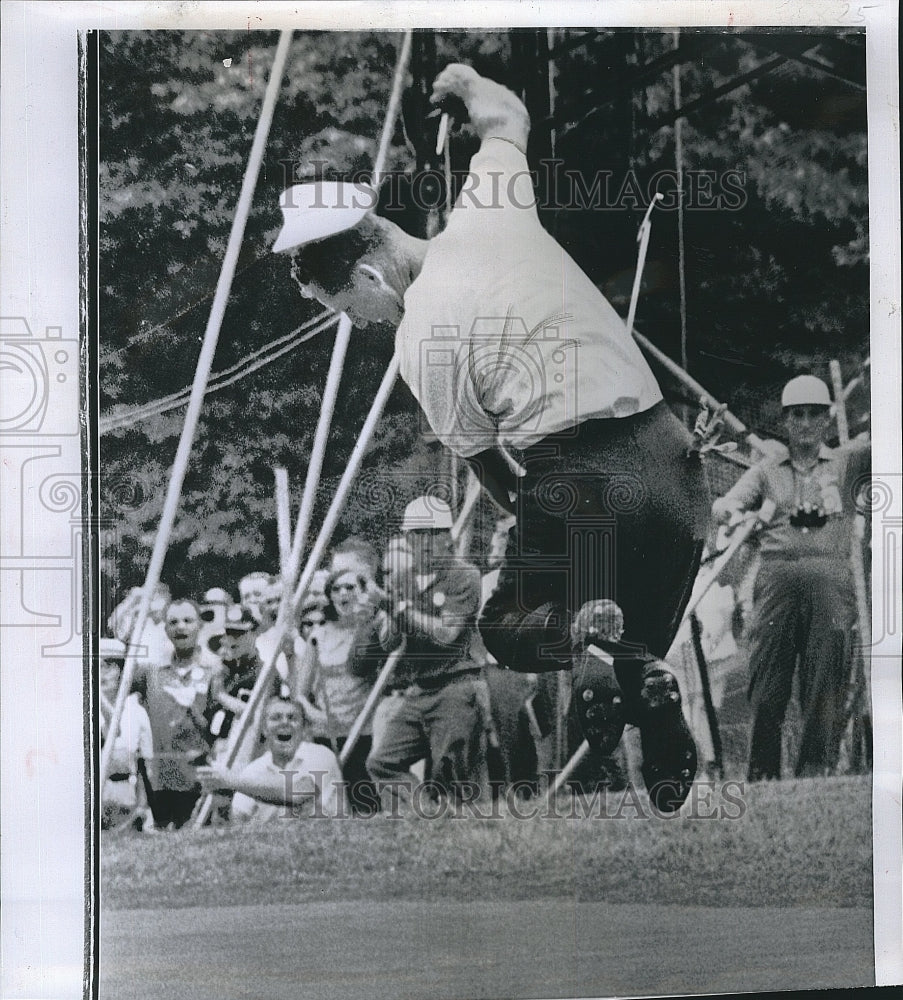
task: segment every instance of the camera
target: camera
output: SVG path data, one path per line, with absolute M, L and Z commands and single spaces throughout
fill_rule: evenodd
M 828 519 L 828 515 L 822 507 L 807 503 L 799 506 L 795 512 L 790 516 L 789 521 L 792 526 L 804 529 L 819 528 L 824 526 Z
M 528 330 L 523 318 L 508 316 L 475 317 L 469 332 L 463 335 L 459 326 L 433 326 L 430 337 L 421 342 L 419 399 L 432 401 L 431 409 L 448 415 L 451 426 L 432 428 L 447 445 L 466 449 L 470 441 L 509 430 L 527 435 L 539 430 L 545 399 L 554 393 L 564 406 L 564 416 L 576 425 L 578 416 L 577 397 L 577 341 L 563 337 L 560 328 L 552 323 L 537 330 Z
M 0 322 L 0 368 L 3 372 L 4 386 L 0 406 L 0 434 L 13 435 L 72 436 L 79 435 L 79 422 L 72 419 L 71 407 L 59 405 L 49 406 L 53 386 L 71 383 L 77 392 L 80 353 L 78 340 L 63 338 L 61 327 L 47 327 L 42 337 L 34 335 L 25 317 L 1 317 Z

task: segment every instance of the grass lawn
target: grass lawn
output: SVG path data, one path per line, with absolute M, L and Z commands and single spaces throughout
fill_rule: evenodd
M 103 836 L 101 894 L 104 909 L 323 900 L 406 899 L 510 900 L 570 896 L 583 901 L 642 902 L 727 906 L 799 905 L 845 907 L 872 906 L 871 780 L 868 776 L 781 782 L 702 794 L 694 815 L 665 819 L 636 812 L 640 799 L 617 796 L 597 805 L 593 818 L 515 818 L 502 806 L 498 818 L 393 819 L 383 816 L 368 820 L 279 820 L 266 828 L 218 827 L 161 834 L 114 833 Z M 565 815 L 571 807 L 569 799 L 561 799 L 557 811 Z

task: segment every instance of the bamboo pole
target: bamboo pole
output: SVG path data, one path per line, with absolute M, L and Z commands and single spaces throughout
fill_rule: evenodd
M 651 213 L 656 203 L 665 197 L 657 191 L 655 197 L 651 200 L 639 229 L 637 239 L 639 243 L 638 260 L 634 279 L 626 324 L 628 331 L 633 331 L 635 316 L 651 231 Z
M 392 360 L 384 376 L 367 418 L 326 515 L 318 537 L 309 555 L 307 564 L 296 587 L 292 606 L 297 607 L 304 595 L 316 570 L 323 558 L 338 522 L 352 485 L 398 375 L 400 362 L 396 354 Z
M 578 748 L 559 773 L 550 787 L 548 795 L 548 800 L 552 800 L 564 785 L 579 764 L 590 750 L 590 745 L 588 741 L 584 739 Z
M 274 468 L 277 533 L 280 563 L 280 571 L 284 585 L 287 580 L 291 548 L 290 497 L 289 480 L 287 470 L 283 468 Z
M 128 647 L 106 742 L 102 750 L 99 780 L 102 787 L 108 774 L 115 740 L 134 675 L 139 644 L 147 621 L 152 595 L 159 581 L 177 511 L 184 479 L 225 312 L 270 128 L 293 33 L 284 30 L 280 35 L 236 209 L 202 344 L 187 410 L 169 482 L 163 510 Z
M 374 189 L 378 188 L 382 176 L 390 142 L 393 134 L 400 107 L 401 95 L 410 58 L 412 45 L 412 31 L 408 30 L 404 34 L 400 51 L 397 59 L 391 94 L 387 108 L 386 117 L 371 177 L 371 184 Z
M 709 404 L 710 408 L 717 408 L 721 404 L 706 389 L 675 362 L 638 331 L 631 330 L 633 336 L 643 350 L 673 375 L 685 386 Z M 768 449 L 763 440 L 753 433 L 733 414 L 726 408 L 721 415 L 725 424 L 738 435 L 744 436 L 747 442 L 763 455 L 768 455 Z
M 362 709 L 353 725 L 338 757 L 340 765 L 344 766 L 355 746 L 364 728 L 369 721 L 382 694 L 391 677 L 404 650 L 404 639 L 402 644 L 390 653 L 377 678 Z

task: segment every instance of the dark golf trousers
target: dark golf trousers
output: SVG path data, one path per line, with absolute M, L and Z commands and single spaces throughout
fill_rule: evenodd
M 615 599 L 625 615 L 625 641 L 641 644 L 657 657 L 665 657 L 677 630 L 698 569 L 710 506 L 704 471 L 698 456 L 687 457 L 691 436 L 663 402 L 640 414 L 623 418 L 588 421 L 565 433 L 547 438 L 522 454 L 527 475 L 519 481 L 516 516 L 498 586 L 484 607 L 479 626 L 487 649 L 502 665 L 527 673 L 570 668 L 569 624 L 572 616 L 589 599 Z
M 780 778 L 781 764 L 781 730 L 792 689 L 793 674 L 799 657 L 798 683 L 802 725 L 799 752 L 794 771 L 797 776 L 816 775 L 836 765 L 844 720 L 844 707 L 850 660 L 850 630 L 854 619 L 853 586 L 843 558 L 782 558 L 765 556 L 755 584 L 754 599 L 755 609 L 750 635 L 750 672 L 749 695 L 753 715 L 748 779 Z

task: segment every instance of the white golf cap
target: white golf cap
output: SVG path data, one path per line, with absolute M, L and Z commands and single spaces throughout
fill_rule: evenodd
M 783 408 L 800 405 L 814 405 L 831 407 L 831 400 L 827 385 L 820 379 L 811 375 L 800 375 L 790 380 L 784 387 L 781 400 L 781 404 Z
M 422 496 L 410 502 L 406 507 L 401 528 L 402 532 L 417 530 L 450 530 L 453 525 L 453 517 L 452 512 L 447 502 L 434 496 Z
M 353 227 L 377 205 L 378 195 L 374 189 L 364 184 L 344 182 L 319 181 L 295 185 L 285 190 L 280 197 L 280 205 L 283 215 L 283 226 L 271 251 L 277 253 L 294 249 L 307 243 L 324 239 Z

